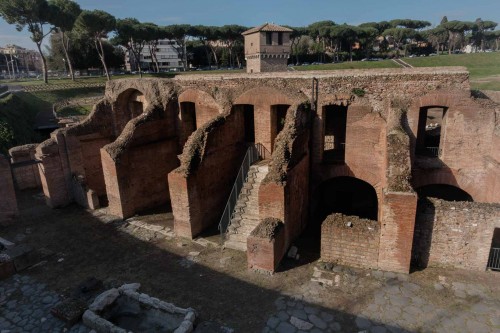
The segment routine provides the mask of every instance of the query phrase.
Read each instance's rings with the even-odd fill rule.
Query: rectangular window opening
[[[323,108],[324,136],[323,161],[327,163],[344,163],[345,161],[346,128],[347,122],[347,106],[335,105],[328,105]]]

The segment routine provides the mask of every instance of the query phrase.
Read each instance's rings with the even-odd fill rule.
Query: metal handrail
[[[256,144],[252,144],[247,150],[244,158],[233,186],[218,226],[218,230],[220,231],[221,237],[223,237],[231,223],[237,201],[244,184],[248,179],[248,172],[252,164],[261,159],[266,159],[266,156],[271,154],[262,144],[258,143]]]
[[[266,160],[270,158],[271,158],[271,153],[264,145],[260,143],[256,143],[255,145],[255,149],[256,149],[260,159],[262,160]]]

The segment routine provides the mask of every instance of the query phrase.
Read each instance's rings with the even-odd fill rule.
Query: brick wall
[[[475,201],[486,202],[499,202],[500,194],[484,191],[485,184],[488,184],[488,174],[484,167],[488,160],[495,160],[499,162],[498,149],[493,149],[500,141],[499,136],[495,131],[495,114],[491,108],[495,107],[486,101],[470,99],[468,95],[456,92],[449,94],[441,92],[435,92],[415,100],[408,113],[408,121],[413,138],[417,136],[418,112],[422,107],[431,106],[442,106],[447,108],[441,131],[440,157],[434,159],[416,156],[416,163],[413,172],[413,183],[415,187],[439,183],[457,186],[470,194]],[[415,139],[413,139],[411,149],[413,155],[415,147]]]
[[[430,198],[419,201],[415,229],[414,243],[412,254],[414,264],[421,267],[432,266],[448,266],[482,271],[486,269],[486,266],[495,228],[500,228],[500,204],[492,204],[472,202],[450,202],[438,199]]]
[[[17,188],[21,190],[28,189],[37,188],[41,188],[41,183],[39,170],[37,164],[28,165],[14,168],[13,171],[14,181]],[[38,146],[34,144],[25,145],[16,147],[9,150],[9,154],[11,157],[11,162],[13,163],[27,162],[35,160],[36,146]]]
[[[247,73],[273,72],[282,72],[287,70],[288,57],[272,58],[264,58],[258,57],[260,58],[247,58]]]
[[[45,197],[47,205],[53,208],[68,205],[72,199],[69,190],[71,185],[67,183],[66,176],[63,168],[58,144],[54,136],[50,140],[45,141],[36,148],[36,158],[43,162],[39,164],[42,187]]]
[[[347,216],[340,214],[332,214],[326,218],[321,227],[321,259],[326,261],[335,262],[339,264],[364,268],[378,268],[378,262],[380,234],[379,225],[377,221],[362,219],[356,216]]]
[[[228,115],[222,116],[208,123],[197,131],[196,135],[192,135],[185,147],[181,159],[182,163],[180,167],[169,174],[169,188],[174,218],[174,227],[177,234],[184,237],[193,238],[208,227],[218,223],[220,219],[246,150],[244,142],[243,115],[237,111]]]
[[[12,178],[12,174],[9,161],[4,155],[0,154],[0,220],[0,225],[5,225],[11,223],[15,217],[18,213],[18,209],[16,195],[14,187],[14,183]]]
[[[414,230],[416,206],[417,198],[415,194],[410,192],[390,192],[384,193],[382,206],[380,239],[379,258],[379,268],[383,270],[396,272],[409,273],[410,269],[410,264],[412,244]]]
[[[118,139],[114,142],[101,149],[101,158],[109,205],[109,211],[113,214],[125,218],[129,217],[142,210],[164,204],[170,201],[167,178],[168,173],[177,167],[179,163],[177,156],[177,136],[173,135],[175,133],[174,120],[175,114],[171,113],[165,114],[164,110],[158,108],[149,113],[140,116],[130,121]]]

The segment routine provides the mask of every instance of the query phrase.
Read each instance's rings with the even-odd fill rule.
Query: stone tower
[[[253,28],[242,33],[245,39],[245,57],[247,65],[247,73],[271,72],[276,71],[286,71],[288,58],[289,58],[291,48],[290,35],[293,30],[288,28],[273,24],[266,23],[260,26]]]

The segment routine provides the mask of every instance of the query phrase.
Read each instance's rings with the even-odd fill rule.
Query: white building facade
[[[156,57],[160,71],[178,71],[182,69],[182,62],[176,49],[178,47],[174,40],[159,40],[156,50]],[[140,63],[143,71],[149,70],[154,71],[156,70],[155,63],[149,45],[146,45],[143,49],[140,56]],[[134,71],[138,70],[134,57],[129,51],[125,51],[125,62],[126,70],[130,71]]]

